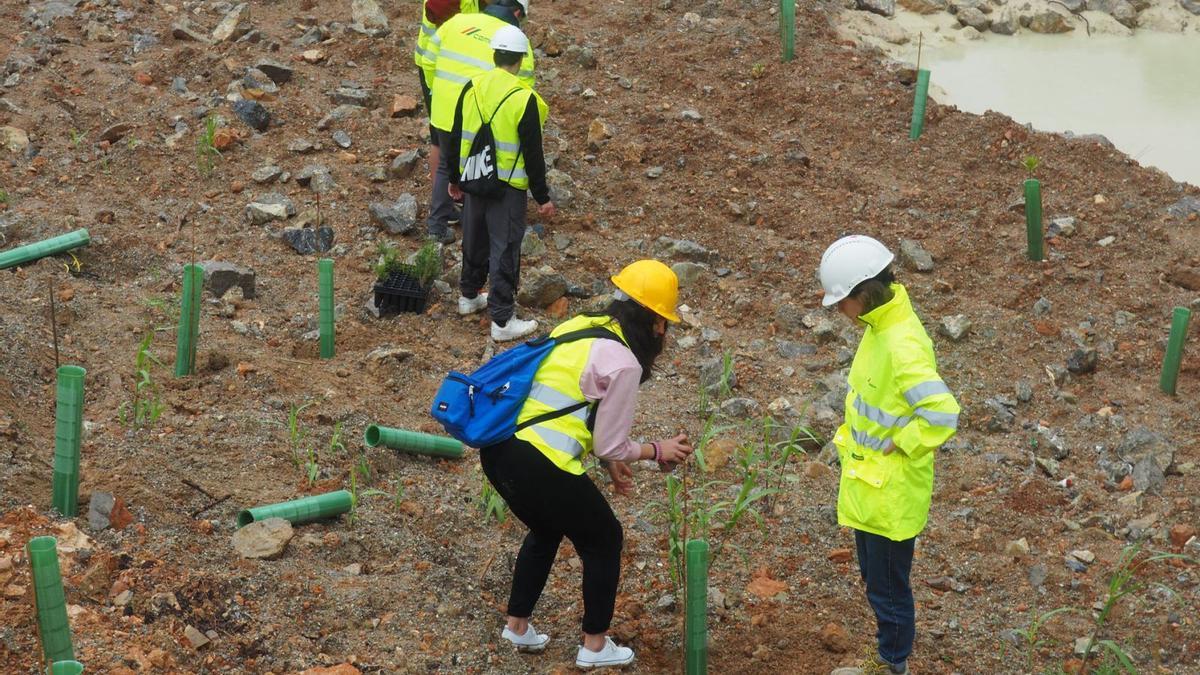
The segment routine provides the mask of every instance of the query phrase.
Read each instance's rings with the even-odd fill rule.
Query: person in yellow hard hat
[[[621,525],[601,492],[586,474],[583,459],[593,453],[605,464],[617,494],[630,495],[633,487],[631,461],[650,458],[667,467],[687,461],[693,451],[686,434],[647,443],[630,439],[638,386],[648,380],[656,360],[663,350],[668,322],[677,322],[678,281],[673,271],[660,261],[641,259],[611,278],[617,289],[612,302],[602,311],[578,315],[554,328],[551,337],[586,329],[602,329],[608,336],[565,341],[550,352],[535,374],[532,389],[517,419],[519,431],[507,440],[479,450],[484,474],[529,531],[518,553],[502,636],[522,651],[544,651],[550,636],[537,632],[529,622],[564,536],[571,540],[583,564],[583,643],[577,652],[576,665],[584,669],[625,665],[635,660],[633,650],[616,645],[606,634],[612,618],[619,579],[623,534]],[[570,414],[552,414],[580,405]]]
[[[915,636],[915,608],[910,581],[916,538],[926,524],[932,496],[935,450],[955,434],[960,407],[939,374],[931,342],[911,304],[904,286],[895,282],[891,264],[895,257],[882,243],[868,236],[850,235],[835,242],[824,252],[819,269],[826,307],[836,306],[839,312],[865,330],[849,371],[844,422],[833,438],[842,465],[837,507],[839,525],[853,528],[860,574],[866,586],[866,595],[876,617],[877,654],[858,667],[837,668],[831,675],[861,675],[872,673],[906,675]]]

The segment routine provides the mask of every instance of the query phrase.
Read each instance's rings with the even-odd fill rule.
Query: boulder
[[[369,31],[386,31],[388,27],[388,20],[386,15],[375,0],[352,0],[351,7],[352,20],[355,25]]]
[[[204,286],[215,298],[222,298],[231,287],[238,286],[241,290],[244,299],[252,299],[256,297],[256,275],[253,269],[221,261],[207,261],[200,264],[204,271]]]
[[[571,176],[564,172],[557,169],[550,169],[546,175],[546,179],[549,190],[551,200],[558,208],[567,209],[573,201],[576,187],[575,183]]]
[[[548,266],[532,269],[521,276],[517,302],[529,307],[542,308],[547,307],[557,300],[565,295],[568,285],[564,277]]]
[[[299,253],[303,255],[308,255],[327,252],[332,248],[334,239],[334,230],[328,226],[320,226],[318,227],[295,227],[285,228],[280,235],[288,243]]]
[[[413,230],[417,221],[417,202],[413,195],[406,193],[401,195],[393,204],[378,202],[371,203],[368,208],[369,214],[372,222],[387,229],[391,234],[406,234]]]
[[[713,252],[694,241],[670,238],[663,236],[658,239],[655,244],[655,250],[661,257],[679,258],[695,262],[710,262],[713,256]]]
[[[1075,28],[1069,15],[1053,8],[1048,8],[1030,16],[1028,28],[1034,32],[1050,34],[1070,32]]]
[[[394,158],[390,166],[388,171],[391,176],[398,179],[407,178],[413,174],[420,160],[420,152],[416,149],[412,149],[401,153]]]
[[[900,242],[900,257],[902,265],[907,269],[920,272],[931,272],[934,268],[934,262],[930,253],[923,248],[919,242],[909,239],[902,239]]]
[[[1105,13],[1111,16],[1123,25],[1130,28],[1136,27],[1138,14],[1133,5],[1127,0],[1085,0],[1086,10]]]
[[[679,287],[684,288],[691,286],[708,270],[707,266],[699,263],[685,261],[674,263],[671,267],[678,279]]]
[[[986,31],[990,27],[991,19],[978,9],[974,8],[963,8],[958,12],[957,17],[959,23],[965,26],[969,26],[979,31]]]
[[[248,3],[240,3],[227,12],[212,33],[212,40],[219,42],[236,40],[249,32],[250,28],[242,23],[248,7]]]
[[[885,17],[892,17],[895,13],[896,0],[855,0],[855,7],[860,10],[865,11]]]
[[[1175,455],[1175,446],[1169,439],[1144,427],[1138,427],[1127,433],[1116,449],[1116,454],[1125,462],[1134,466],[1147,457],[1152,458],[1160,469],[1165,472],[1171,468]]]
[[[1019,30],[1020,24],[1016,14],[1008,7],[1004,7],[995,16],[990,25],[990,31],[997,34],[1006,35],[1013,35]]]
[[[905,30],[891,21],[878,15],[863,11],[845,11],[840,14],[837,32],[840,39],[857,43],[862,42],[864,38],[871,40],[878,40],[886,43],[898,45],[906,44],[909,40],[909,36]]]
[[[2,147],[11,153],[23,153],[28,147],[30,143],[27,133],[22,129],[10,126],[0,126],[0,147]]]
[[[232,543],[236,551],[244,558],[265,559],[272,559],[280,556],[293,536],[294,532],[291,523],[282,518],[271,518],[261,521],[256,521],[237,530],[232,537]]]
[[[263,58],[255,62],[254,69],[260,71],[264,74],[277,85],[284,84],[292,79],[294,71],[291,66],[269,59]]]
[[[906,9],[916,13],[925,15],[947,10],[949,5],[948,0],[899,0],[899,4]]]
[[[257,101],[243,99],[234,102],[233,107],[234,112],[238,119],[253,129],[260,132],[264,132],[269,128],[271,117],[269,111]]]

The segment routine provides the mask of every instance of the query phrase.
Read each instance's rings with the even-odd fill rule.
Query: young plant
[[[312,486],[320,476],[320,467],[318,461],[318,456],[313,446],[308,447],[308,456],[303,468],[308,485]]]
[[[0,204],[6,205],[10,203],[10,197],[6,190],[0,188]]]
[[[294,464],[299,468],[301,465],[301,457],[308,453],[303,451],[302,446],[307,438],[308,434],[299,417],[301,412],[314,404],[310,402],[299,406],[295,404],[290,405],[287,427],[289,447],[291,451]]]
[[[80,132],[72,128],[69,132],[71,144],[75,149],[79,149],[80,146],[85,136]]]
[[[413,271],[421,286],[428,287],[441,273],[443,264],[440,250],[435,240],[430,239],[425,242],[417,252],[414,257],[412,265]]]
[[[343,422],[337,422],[334,426],[329,443],[328,447],[330,455],[336,452],[346,453],[346,448],[342,440],[343,432]]]
[[[149,330],[139,345],[135,358],[134,388],[132,400],[122,405],[118,410],[119,422],[123,425],[128,425],[134,428],[153,425],[161,415],[166,406],[161,400],[158,385],[154,382],[151,370],[153,365],[163,365],[150,351],[154,333]]]
[[[498,524],[502,524],[507,520],[508,510],[507,504],[484,475],[482,476],[480,493],[478,504],[483,514],[485,522],[492,519]]]
[[[196,146],[196,163],[199,173],[205,177],[211,175],[217,158],[221,157],[220,151],[215,147],[214,143],[217,127],[217,120],[215,116],[210,116],[205,119],[204,127],[198,138]]]
[[[1035,178],[1035,171],[1040,165],[1041,161],[1037,156],[1029,155],[1023,159],[1022,164],[1026,170],[1029,178],[1031,179]]]

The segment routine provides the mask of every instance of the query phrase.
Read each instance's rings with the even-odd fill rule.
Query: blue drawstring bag
[[[546,336],[520,344],[497,355],[469,375],[452,370],[444,379],[433,401],[431,414],[445,429],[449,435],[470,447],[481,448],[504,441],[523,428],[568,414],[587,406],[589,402],[585,400],[564,408],[548,412],[517,424],[517,418],[531,389],[534,377],[542,362],[557,345],[588,338],[621,340],[614,332],[601,328],[588,328],[552,337]]]

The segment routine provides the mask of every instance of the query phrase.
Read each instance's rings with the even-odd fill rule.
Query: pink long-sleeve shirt
[[[593,452],[598,458],[615,461],[632,461],[640,458],[641,444],[629,438],[635,410],[642,369],[632,352],[621,343],[613,340],[598,339],[593,342],[586,365],[580,379],[580,387],[583,394],[589,401],[599,401],[593,435]]]

